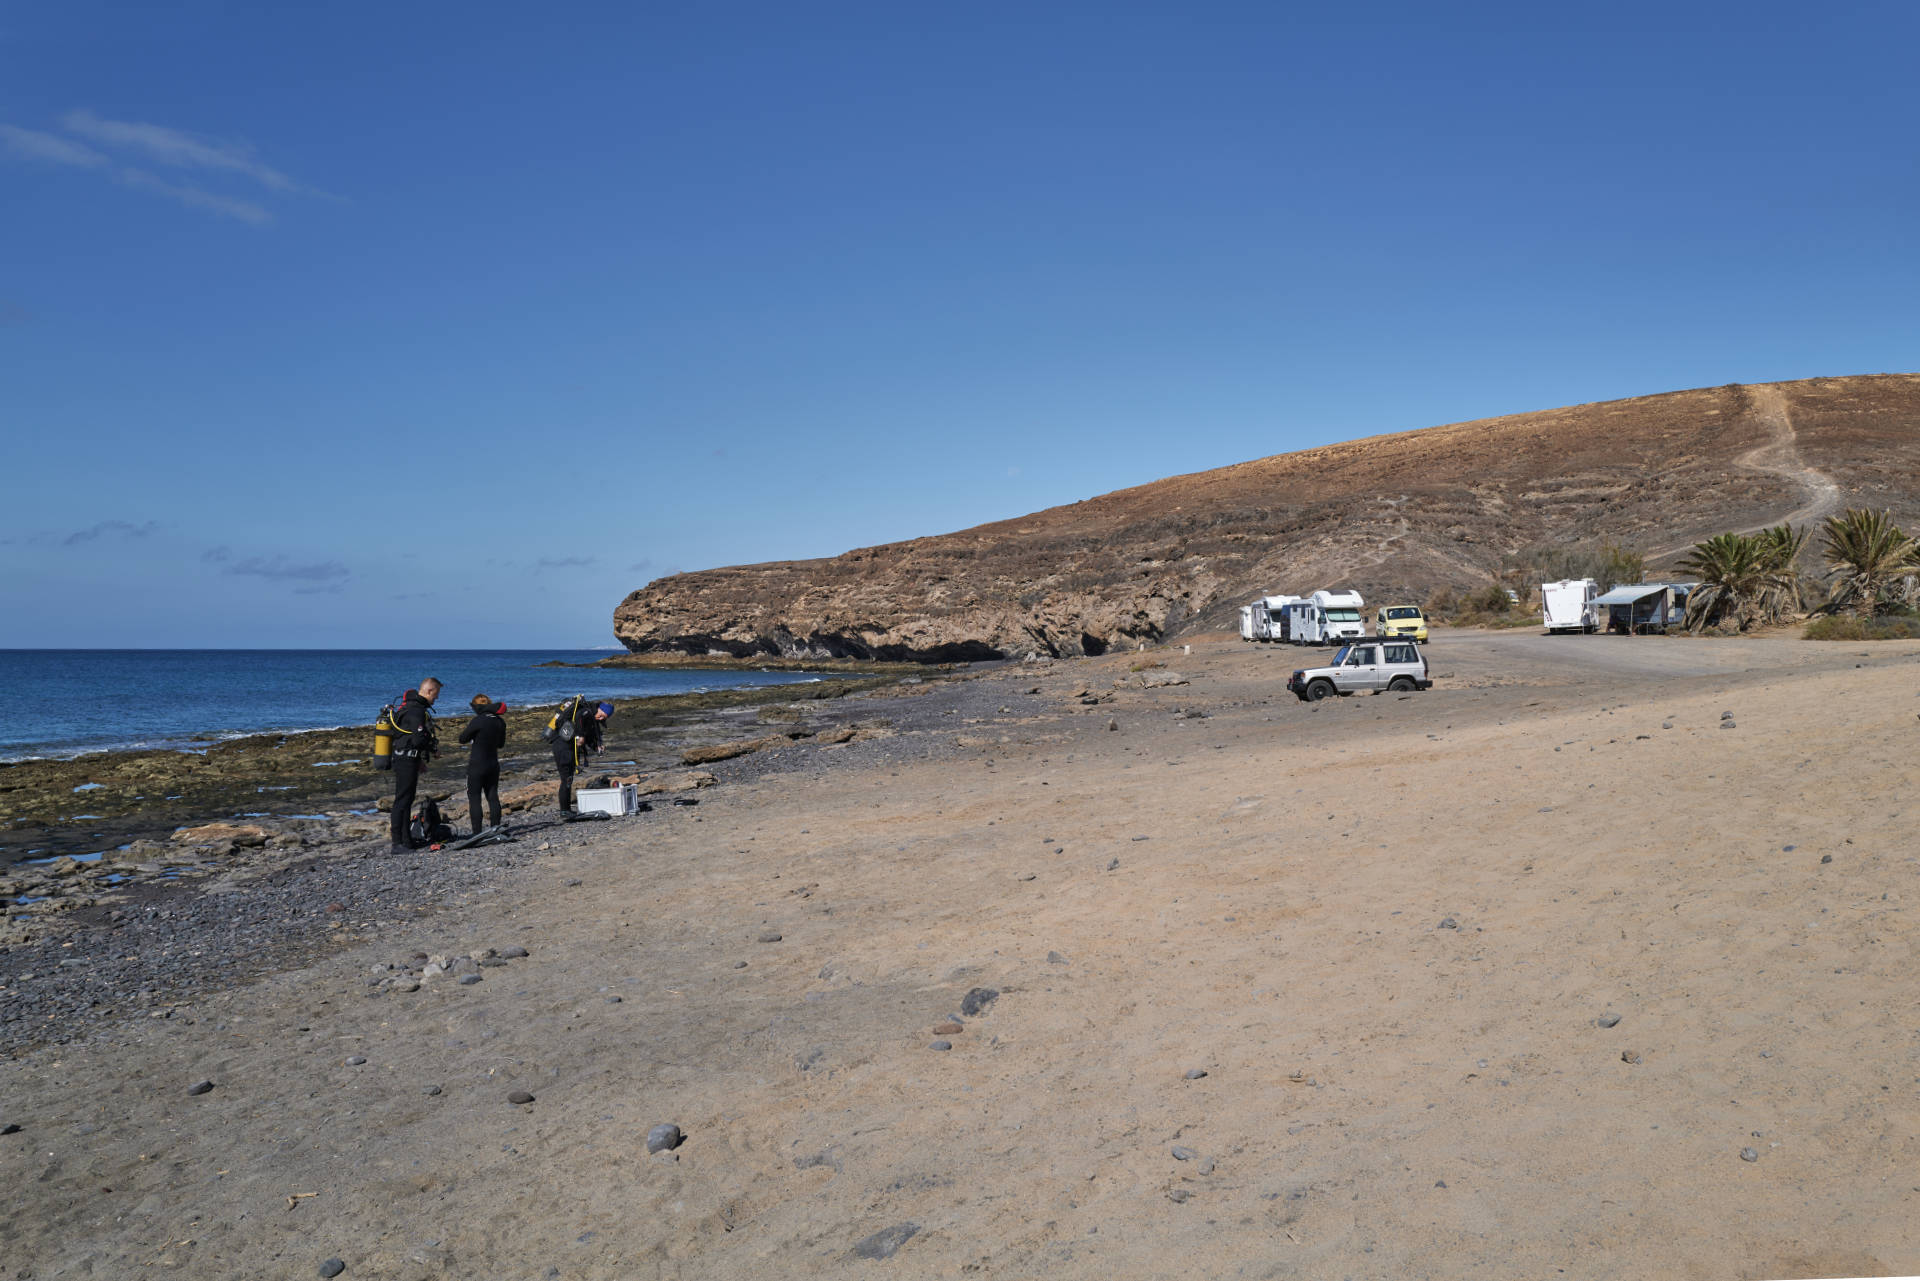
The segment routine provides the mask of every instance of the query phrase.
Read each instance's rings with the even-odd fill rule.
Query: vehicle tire
[[[1404,676],[1392,678],[1388,687],[1389,691],[1400,693],[1412,692],[1415,688],[1415,683],[1411,678]]]
[[[1315,680],[1307,688],[1307,701],[1320,701],[1336,693],[1334,686],[1326,680]]]

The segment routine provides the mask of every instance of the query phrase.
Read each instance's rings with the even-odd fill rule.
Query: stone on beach
[[[681,1127],[673,1123],[663,1123],[652,1126],[646,1137],[646,1149],[649,1154],[674,1150],[685,1140]]]

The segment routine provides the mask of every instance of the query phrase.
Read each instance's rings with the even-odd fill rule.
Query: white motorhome
[[[1302,644],[1338,644],[1364,637],[1363,600],[1359,592],[1333,592],[1315,591],[1310,597],[1287,605],[1287,635],[1292,642]]]
[[[1265,610],[1266,621],[1266,630],[1262,639],[1273,641],[1285,641],[1289,639],[1287,630],[1288,626],[1287,607],[1297,602],[1302,598],[1291,595],[1275,595],[1265,597],[1261,603]]]
[[[1590,634],[1598,629],[1599,613],[1596,604],[1598,593],[1597,584],[1592,578],[1542,583],[1540,588],[1545,629],[1548,633],[1577,631]]]
[[[1243,641],[1251,641],[1255,639],[1253,627],[1254,606],[1240,606],[1240,634]]]

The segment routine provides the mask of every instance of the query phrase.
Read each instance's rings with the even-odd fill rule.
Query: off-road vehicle
[[[1375,639],[1343,646],[1335,655],[1330,666],[1294,671],[1286,687],[1304,701],[1318,701],[1331,695],[1364,692],[1428,690],[1432,685],[1425,657],[1416,642],[1404,639]]]

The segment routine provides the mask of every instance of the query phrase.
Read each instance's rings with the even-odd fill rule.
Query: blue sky
[[[819,555],[993,520],[1160,477],[1377,432],[1692,386],[1920,368],[1920,155],[1911,67],[1920,9],[1910,4],[1519,5],[1321,7],[1267,4],[369,5],[97,4],[74,0],[0,15],[0,646],[590,646],[610,643],[610,610],[629,589],[671,570]]]

